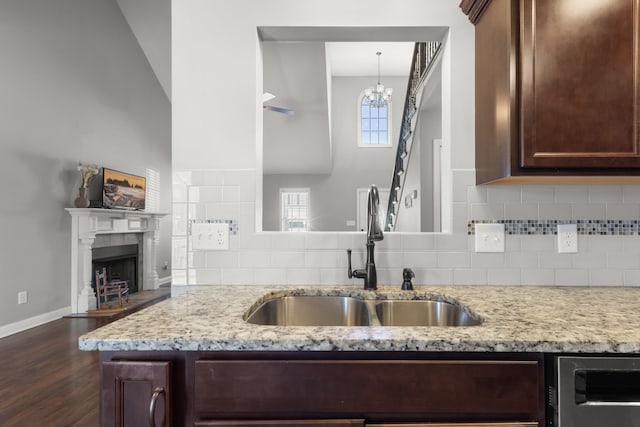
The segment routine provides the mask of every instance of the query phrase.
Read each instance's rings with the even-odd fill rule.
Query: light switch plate
[[[557,243],[558,253],[578,253],[578,248],[577,224],[557,224]]]
[[[229,225],[225,223],[198,223],[196,224],[192,224],[191,230],[192,248],[194,250],[229,250]]]
[[[505,252],[505,233],[504,224],[475,224],[475,252]]]

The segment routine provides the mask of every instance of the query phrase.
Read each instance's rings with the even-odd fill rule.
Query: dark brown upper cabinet
[[[460,6],[476,26],[476,167],[477,184],[499,181],[566,183],[640,183],[639,88],[640,0],[609,0],[587,1],[563,0],[464,0]]]

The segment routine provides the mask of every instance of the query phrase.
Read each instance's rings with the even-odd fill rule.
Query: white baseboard
[[[2,338],[44,324],[60,318],[71,313],[71,307],[69,306],[63,308],[39,315],[0,327],[0,338]]]
[[[162,285],[171,283],[172,276],[170,275],[162,277],[159,278],[159,285]]]

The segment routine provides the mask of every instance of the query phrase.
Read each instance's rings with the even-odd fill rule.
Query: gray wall
[[[372,183],[386,189],[390,186],[406,88],[408,78],[396,77],[382,77],[382,81],[386,86],[394,88],[392,117],[393,125],[393,148],[357,148],[357,103],[360,93],[367,87],[375,83],[375,77],[333,77],[332,82],[332,122],[333,166],[332,173],[328,175],[265,175],[263,182],[263,231],[279,231],[279,187],[309,187],[311,194],[312,231],[355,231],[355,227],[346,227],[346,220],[356,220],[356,188],[368,188]]]
[[[64,208],[72,206],[79,184],[78,162],[93,163],[143,175],[147,166],[161,172],[162,192],[161,209],[169,213],[171,196],[171,118],[169,102],[114,0],[20,0],[0,2],[0,50],[3,54],[0,81],[0,188],[0,270],[3,276],[0,291],[0,327],[70,306],[70,270],[71,218]],[[170,258],[170,218],[162,223],[161,246],[158,256],[159,267]],[[17,305],[17,293],[28,290],[29,302],[23,305]],[[159,269],[160,276],[167,276],[169,272]]]

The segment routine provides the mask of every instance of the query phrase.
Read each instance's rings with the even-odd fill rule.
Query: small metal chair
[[[113,295],[117,296],[119,307],[123,307],[123,301],[128,303],[129,299],[128,298],[129,292],[128,281],[124,280],[114,280],[108,281],[107,276],[106,268],[102,268],[101,270],[96,270],[96,286],[97,306],[98,310],[102,309],[104,304],[106,307],[107,301],[109,296]]]

